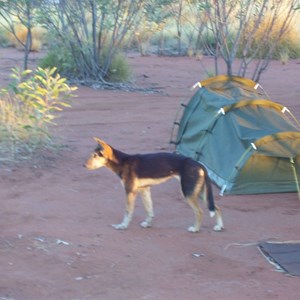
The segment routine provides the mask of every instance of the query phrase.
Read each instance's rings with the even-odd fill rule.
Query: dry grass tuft
[[[17,48],[18,49],[23,50],[25,46],[23,46],[26,42],[27,34],[28,30],[27,29],[24,25],[20,24],[19,24],[15,26],[15,30],[17,38],[11,33],[9,35],[9,39],[13,46]],[[46,32],[47,31],[43,28],[39,27],[36,27],[32,28],[32,42],[31,51],[40,51],[43,45],[43,39]],[[20,44],[19,40],[20,41],[22,42]]]
[[[289,58],[300,58],[300,35],[296,25],[296,21],[290,23],[287,29],[285,23],[286,16],[284,12],[278,16],[275,21],[271,21],[273,16],[269,14],[265,16],[259,26],[254,30],[253,29],[255,25],[254,23],[248,27],[246,32],[244,34],[245,38],[252,30],[254,31],[252,43],[250,53],[248,54],[252,55],[252,51],[259,49],[256,56],[259,58],[265,57],[270,49],[274,47],[272,58],[281,60],[285,64]],[[242,44],[244,44],[244,40],[242,40]]]

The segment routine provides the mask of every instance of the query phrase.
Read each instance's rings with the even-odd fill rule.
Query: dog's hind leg
[[[153,208],[153,204],[151,196],[151,192],[150,187],[148,187],[146,188],[140,189],[140,193],[142,198],[144,207],[147,215],[146,219],[140,225],[144,228],[146,228],[151,227],[152,223],[152,220],[154,216]]]
[[[135,192],[130,192],[128,193],[127,194],[126,212],[123,219],[123,220],[120,224],[116,224],[112,225],[115,229],[127,229],[131,221],[134,210],[135,202],[137,193]]]
[[[198,195],[194,195],[187,198],[187,200],[188,204],[190,205],[194,212],[195,216],[195,221],[194,225],[189,227],[188,230],[190,232],[198,232],[200,229],[202,221],[203,216],[203,212],[199,205],[198,200]]]
[[[190,232],[199,232],[201,225],[203,216],[203,212],[199,204],[199,197],[204,187],[204,173],[202,169],[197,168],[193,167],[194,168],[188,168],[185,173],[181,174],[181,189],[184,196],[190,206],[193,210],[195,215],[195,221],[194,225],[189,227],[188,230]]]
[[[224,229],[224,225],[223,223],[221,210],[218,206],[214,204],[214,201],[212,191],[211,183],[208,177],[206,179],[206,184],[203,189],[201,195],[201,199],[208,204],[208,206],[210,209],[210,215],[211,217],[215,217],[216,221],[216,225],[213,227],[214,231],[221,231]],[[208,200],[207,198],[208,196]]]
[[[217,206],[215,204],[215,211],[216,223],[217,223],[214,227],[214,231],[222,231],[224,228],[223,219],[222,221],[221,209]]]

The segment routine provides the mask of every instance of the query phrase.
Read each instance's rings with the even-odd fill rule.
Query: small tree
[[[131,0],[116,0],[112,1],[104,0],[82,0],[74,1],[70,0],[50,1],[43,0],[42,3],[42,13],[40,16],[40,22],[50,31],[54,32],[56,38],[60,46],[66,49],[74,64],[75,76],[83,80],[94,80],[106,83],[113,58],[123,46],[127,37],[132,33],[141,20],[145,1]]]
[[[209,21],[209,29],[213,34],[215,41],[214,48],[209,49],[214,54],[215,62],[215,73],[219,74],[219,60],[221,59],[225,62],[228,76],[235,75],[245,76],[247,70],[250,65],[254,64],[254,70],[252,76],[253,80],[258,81],[261,75],[267,68],[273,56],[277,44],[289,29],[296,15],[297,0],[279,1],[281,0],[261,0],[257,1],[247,0],[205,0],[200,2],[205,5],[205,14]],[[240,58],[240,62],[236,70],[234,70],[233,63],[238,56]],[[259,41],[256,42],[256,36],[263,25],[264,29],[260,36]]]
[[[37,7],[38,7],[39,1],[35,0],[7,0],[0,2],[0,23],[7,31],[11,33],[18,42],[23,46],[24,50],[24,63],[23,67],[25,71],[28,67],[28,59],[32,44],[32,28],[34,24],[34,19],[33,17]],[[27,31],[25,43],[19,38],[16,32],[15,27],[16,24],[21,24],[25,27]]]
[[[170,1],[172,2],[168,5],[168,7],[172,14],[175,20],[177,35],[176,34],[177,41],[177,45],[178,53],[181,54],[182,52],[182,37],[183,25],[184,9],[184,5],[186,1],[182,0],[178,0],[174,1]]]
[[[168,19],[172,16],[172,12],[168,9],[167,9],[172,2],[172,0],[148,0],[145,4],[145,8],[144,12],[145,12],[143,20],[146,23],[150,24],[153,28],[153,34],[158,33],[159,33],[159,40],[157,52],[159,55],[163,53],[164,49],[164,29],[166,25]],[[138,28],[137,33],[139,34],[140,30]]]

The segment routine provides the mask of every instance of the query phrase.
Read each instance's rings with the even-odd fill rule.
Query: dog
[[[94,138],[97,144],[97,146],[86,162],[85,167],[90,170],[106,167],[118,175],[127,195],[126,210],[123,220],[120,224],[111,225],[117,229],[127,229],[132,219],[137,195],[141,195],[147,216],[145,220],[140,225],[144,228],[151,227],[154,215],[151,194],[151,186],[160,184],[174,177],[180,180],[182,193],[194,212],[195,217],[195,221],[194,225],[188,228],[188,232],[199,232],[201,225],[203,216],[203,212],[199,205],[198,201],[200,196],[207,203],[211,218],[215,216],[216,220],[215,231],[221,231],[224,227],[220,208],[214,204],[214,200],[213,196],[211,183],[206,170],[203,165],[192,159],[179,154],[163,152],[159,153],[130,155],[115,149],[103,141],[98,138]]]

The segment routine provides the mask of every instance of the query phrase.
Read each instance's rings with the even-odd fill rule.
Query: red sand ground
[[[0,300],[70,299],[74,300],[97,299],[121,300],[133,299],[184,300],[201,299],[300,299],[300,279],[277,272],[273,266],[266,261],[257,248],[257,243],[262,240],[274,240],[278,241],[299,240],[300,216],[300,203],[295,193],[281,194],[234,196],[218,197],[218,189],[214,188],[216,201],[223,211],[226,230],[220,233],[212,232],[213,222],[206,214],[202,230],[198,235],[186,232],[193,219],[192,211],[181,198],[178,183],[174,181],[155,187],[153,193],[156,216],[153,228],[143,230],[138,224],[144,217],[143,207],[138,200],[134,218],[129,229],[125,231],[117,231],[109,225],[121,221],[124,210],[124,193],[117,177],[108,170],[87,171],[82,165],[94,147],[93,136],[100,137],[117,148],[130,153],[168,150],[171,127],[180,103],[188,100],[193,93],[189,89],[196,81],[203,80],[205,76],[197,60],[188,58],[142,57],[131,55],[130,61],[134,69],[136,84],[140,86],[160,88],[161,94],[151,94],[96,90],[81,86],[71,108],[65,110],[58,122],[57,134],[70,149],[62,152],[60,157],[29,166],[0,167],[0,197],[1,201],[0,222]],[[299,93],[300,64],[296,60],[283,65],[275,61],[262,78],[261,83],[272,99],[288,106],[299,119],[300,114]],[[1,85],[6,83],[10,67],[22,63],[22,53],[9,49],[2,49],[0,53],[1,69]],[[202,62],[213,71],[211,58]]]

